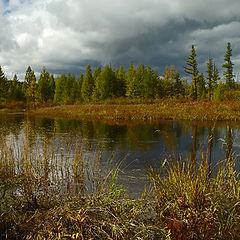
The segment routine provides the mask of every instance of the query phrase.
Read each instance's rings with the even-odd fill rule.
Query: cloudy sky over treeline
[[[227,42],[231,42],[233,53],[232,59],[234,63],[234,69],[237,76],[240,65],[240,0],[121,0],[116,1],[112,0],[1,0],[0,5],[0,64],[8,77],[16,73],[20,76],[24,76],[27,66],[31,66],[35,72],[40,72],[43,66],[51,73],[72,72],[77,74],[85,70],[86,64],[90,63],[92,67],[107,64],[118,67],[122,64],[127,68],[131,59],[135,65],[142,63],[158,69],[161,74],[167,65],[174,65],[183,74],[186,57],[190,54],[191,44],[195,44],[199,68],[204,74],[207,59],[212,56],[221,72],[221,65],[224,61],[224,56]]]

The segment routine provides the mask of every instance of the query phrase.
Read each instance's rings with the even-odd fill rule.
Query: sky
[[[184,75],[183,67],[185,66],[186,58],[190,53],[191,45],[195,45],[199,70],[205,74],[206,70],[206,62],[212,56],[221,73],[227,42],[231,42],[235,75],[238,79],[238,70],[240,66],[240,0],[120,0],[116,1],[112,0],[0,0],[0,65],[8,78],[12,78],[14,74],[18,74],[19,80],[23,79],[27,68],[29,64],[38,75],[44,65],[49,72],[58,74],[72,72],[79,76],[85,69],[88,62],[93,68],[100,65],[111,64],[111,66],[118,67],[122,64],[127,69],[131,59],[136,66],[140,63],[156,68],[161,75],[166,66],[173,65]]]

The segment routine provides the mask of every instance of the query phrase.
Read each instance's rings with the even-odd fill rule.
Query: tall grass
[[[236,172],[233,160],[231,158],[220,164],[216,172],[209,170],[208,160],[204,160],[198,165],[192,161],[179,159],[178,161],[169,163],[164,167],[157,171],[152,168],[149,169],[148,173],[153,186],[155,199],[155,207],[157,215],[157,220],[162,227],[167,227],[171,232],[171,239],[240,239],[240,228],[239,224],[240,212],[240,194],[239,172]]]
[[[52,117],[75,118],[98,120],[130,120],[155,121],[164,119],[181,120],[207,120],[211,121],[222,120],[228,120],[235,121],[240,120],[240,104],[237,102],[182,102],[174,101],[176,102],[162,101],[163,102],[133,103],[125,103],[121,104],[115,103],[102,104],[98,103],[94,104],[70,105],[67,105],[52,107],[39,108],[25,112],[26,114]]]
[[[56,143],[54,137],[50,140],[43,141],[35,140],[32,144],[25,135],[21,140],[20,146],[12,139],[6,139],[0,143],[0,239],[112,239],[116,240],[133,239],[240,239],[240,189],[239,174],[235,169],[235,163],[232,157],[218,164],[214,170],[207,160],[203,158],[201,162],[183,159],[165,161],[161,167],[157,168],[149,167],[147,173],[151,183],[150,190],[143,192],[140,198],[134,199],[128,196],[127,190],[118,183],[119,167],[103,168],[101,149],[95,151],[95,154],[89,154],[86,150],[84,142],[72,144],[68,143]]]
[[[146,197],[135,199],[128,197],[125,189],[117,183],[119,168],[102,168],[101,149],[96,150],[95,154],[86,153],[86,148],[83,142],[73,144],[67,143],[56,143],[54,138],[48,141],[40,141],[35,139],[33,145],[27,136],[22,137],[20,146],[13,138],[1,142],[0,153],[0,239],[7,239],[153,239],[157,236],[164,239],[167,234],[164,229],[154,226],[149,218],[152,208]]]

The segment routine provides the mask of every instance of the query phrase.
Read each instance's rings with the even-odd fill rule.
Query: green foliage
[[[202,163],[198,164],[189,160],[180,160],[174,161],[170,161],[168,165],[164,165],[158,170],[150,168],[148,172],[154,190],[155,198],[155,208],[157,213],[157,217],[162,226],[166,226],[171,232],[171,239],[239,239],[239,224],[238,224],[240,212],[239,201],[240,188],[239,175],[235,169],[233,162],[227,161],[218,168],[216,175],[213,175],[207,160],[202,159]]]
[[[30,66],[29,66],[26,71],[26,72],[23,85],[23,91],[25,95],[25,97],[27,101],[27,103],[33,103],[35,105],[36,100],[36,96],[37,88],[36,79],[34,71],[32,70]]]
[[[163,75],[163,83],[162,81],[163,91],[165,96],[170,96],[170,97],[174,95],[174,84],[176,72],[175,67],[171,65],[169,68],[168,65],[165,69],[165,71]]]
[[[81,102],[82,100],[81,92],[83,80],[84,79],[84,75],[82,74],[81,73],[80,77],[77,77],[76,84],[76,101]]]
[[[209,97],[209,101],[211,101],[213,97],[214,83],[213,74],[214,76],[213,60],[212,58],[209,58],[209,61],[207,63],[207,78],[206,76],[207,81],[208,93]]]
[[[88,64],[86,68],[86,70],[82,85],[81,92],[82,99],[87,102],[91,100],[92,96],[92,94],[94,87],[94,83],[93,79],[90,65]]]
[[[38,81],[37,88],[37,97],[39,102],[43,103],[47,101],[50,97],[52,93],[53,89],[51,88],[50,87],[50,75],[47,71],[45,67],[44,66],[41,72],[40,77]]]
[[[221,66],[226,70],[222,73],[225,77],[225,84],[221,81],[218,69],[215,65],[212,58],[208,59],[206,73],[206,79],[198,70],[195,47],[193,44],[191,47],[191,52],[187,59],[184,69],[185,73],[189,74],[192,79],[191,83],[184,78],[182,78],[177,70],[174,66],[167,66],[162,74],[153,69],[149,66],[146,67],[142,64],[138,64],[137,70],[131,60],[127,73],[122,65],[118,69],[113,68],[107,64],[102,71],[100,66],[95,68],[92,74],[90,64],[87,65],[85,73],[75,79],[74,73],[70,73],[66,76],[62,74],[58,76],[55,83],[54,75],[48,73],[44,66],[36,85],[36,77],[30,66],[27,69],[23,84],[11,81],[13,80],[8,81],[0,66],[0,101],[4,102],[14,100],[14,101],[25,100],[29,103],[35,104],[36,99],[41,104],[46,102],[58,104],[65,104],[86,103],[95,101],[108,103],[112,102],[121,101],[125,98],[125,101],[136,102],[143,101],[140,99],[157,99],[168,98],[169,100],[178,99],[182,101],[195,100],[207,101],[222,100],[231,100],[231,91],[234,91],[234,99],[238,99],[236,91],[240,89],[240,84],[234,81],[233,68],[233,64],[231,60],[232,53],[231,44],[228,42],[226,54],[224,59],[225,63]]]
[[[214,92],[214,100],[218,101],[222,101],[224,98],[223,93],[224,95],[225,87],[224,85],[221,80],[215,89]]]
[[[184,68],[184,71],[188,74],[192,75],[192,81],[193,95],[193,99],[196,100],[197,100],[198,96],[197,95],[197,84],[199,71],[198,70],[198,65],[196,59],[196,54],[194,45],[192,45],[191,52],[191,53],[187,58],[187,63],[186,61],[187,67]]]
[[[16,73],[11,81],[9,81],[9,82],[8,99],[10,100],[19,101],[23,100],[24,96],[23,92],[22,91],[22,86],[18,79]]]
[[[1,65],[0,68],[0,101],[5,101],[7,100],[8,88],[9,87],[7,78],[5,76],[3,71],[2,70]]]
[[[152,99],[156,96],[157,88],[158,78],[158,74],[156,70],[153,71],[151,67],[147,67],[145,70],[144,76],[142,84],[142,97],[145,98],[152,98]]]
[[[111,69],[109,65],[106,65],[104,69],[99,75],[96,80],[95,85],[93,96],[93,99],[98,100],[103,100],[105,99],[114,97],[116,94],[117,89],[116,82],[116,76],[112,69]]]
[[[120,70],[116,70],[116,97],[124,97],[126,93],[126,73],[122,65],[121,65],[119,69]]]
[[[135,66],[134,66],[132,61],[131,60],[130,65],[127,73],[126,80],[126,96],[130,98],[133,98],[135,94],[135,80],[136,70]]]
[[[205,80],[203,74],[201,74],[198,76],[197,87],[197,91],[198,99],[201,100],[205,100],[206,96],[206,89],[205,85],[206,87]]]
[[[62,96],[62,100],[64,104],[74,103],[76,98],[77,90],[77,84],[75,79],[75,75],[70,73],[68,73],[68,75],[65,79],[64,83],[65,83],[63,90]]]
[[[233,71],[233,65],[234,65],[231,60],[232,52],[231,45],[229,41],[227,44],[227,48],[224,59],[225,63],[221,66],[226,69],[225,70],[223,73],[223,74],[225,77],[225,83],[228,90],[230,90],[234,89],[235,85]]]
[[[66,76],[63,74],[61,74],[60,78],[59,75],[56,79],[55,89],[54,100],[55,103],[60,104],[64,102],[63,99],[64,88],[66,84]]]

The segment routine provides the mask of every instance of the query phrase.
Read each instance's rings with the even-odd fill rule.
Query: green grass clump
[[[215,169],[211,169],[207,159],[203,159],[200,163],[192,160],[184,159],[166,161],[160,168],[148,168],[147,173],[151,183],[150,190],[142,193],[141,197],[134,199],[129,196],[126,189],[118,183],[118,176],[121,172],[119,167],[106,168],[102,166],[101,150],[97,150],[93,155],[85,154],[86,149],[84,143],[75,143],[74,152],[72,143],[61,144],[57,147],[53,139],[36,143],[23,138],[21,146],[11,145],[9,141],[1,141],[0,152],[0,239],[36,239],[40,240],[61,239],[111,239],[118,240],[163,239],[168,240],[187,239],[240,239],[240,187],[239,174],[236,170],[234,161],[232,157],[225,161],[218,164]]]
[[[240,228],[239,224],[240,216],[240,189],[239,174],[234,168],[234,163],[230,159],[225,163],[220,165],[216,173],[211,172],[209,169],[208,160],[203,160],[199,165],[189,160],[183,162],[181,159],[176,162],[171,162],[166,168],[162,168],[157,171],[151,168],[149,169],[148,173],[153,186],[155,199],[155,207],[157,215],[157,220],[160,226],[165,227],[171,231],[171,239],[240,239]]]

